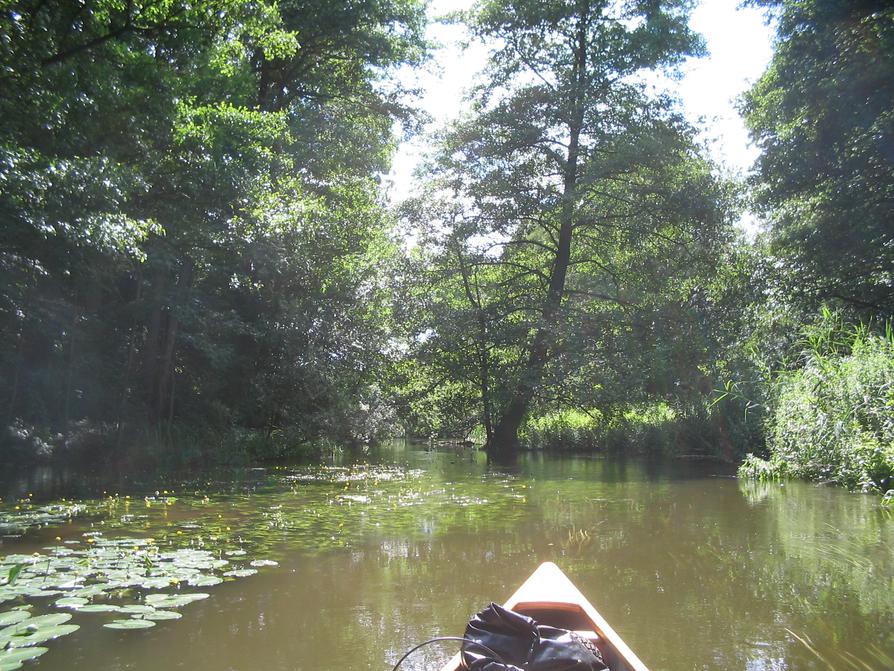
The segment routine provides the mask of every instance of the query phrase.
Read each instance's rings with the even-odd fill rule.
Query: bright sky
[[[772,54],[772,28],[765,23],[763,12],[755,8],[738,9],[739,0],[702,0],[692,15],[691,26],[706,38],[709,57],[692,60],[683,67],[683,79],[671,84],[689,120],[703,130],[702,137],[709,145],[712,156],[732,171],[747,172],[757,156],[757,150],[749,144],[747,133],[735,107],[736,98],[762,74]],[[487,52],[481,45],[473,44],[463,50],[459,45],[466,33],[461,26],[431,23],[428,37],[443,46],[434,53],[431,71],[418,76],[416,80],[425,92],[419,104],[432,116],[432,128],[436,128],[459,116],[463,107],[463,94],[483,65]],[[390,194],[393,201],[400,201],[412,192],[414,184],[413,171],[426,147],[426,138],[420,137],[402,144],[397,153],[389,179],[392,183]],[[433,18],[454,10],[467,8],[473,4],[472,0],[433,0],[429,14]],[[743,224],[748,230],[755,226],[747,215]]]

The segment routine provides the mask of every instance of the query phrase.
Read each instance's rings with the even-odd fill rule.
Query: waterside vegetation
[[[745,477],[802,477],[885,493],[894,479],[894,232],[894,11],[887,2],[754,0],[775,22],[777,37],[771,66],[741,101],[742,113],[761,154],[749,180],[737,180],[713,163],[674,98],[645,84],[704,52],[703,40],[688,27],[691,3],[684,0],[483,0],[454,18],[491,51],[461,119],[435,132],[412,199],[390,203],[384,178],[399,140],[425,127],[406,75],[430,61],[422,0],[279,0],[10,1],[0,8],[0,444],[3,459],[57,459],[106,462],[266,461],[320,452],[321,444],[364,444],[388,435],[480,441],[492,457],[512,459],[520,449],[650,451],[742,461]],[[749,238],[735,224],[746,205],[760,216],[765,229]]]
[[[782,371],[774,378],[772,410],[767,419],[769,458],[765,460],[750,454],[739,470],[741,474],[760,479],[796,477],[842,485],[852,489],[886,492],[894,488],[894,335],[889,328],[885,335],[875,334],[866,326],[849,327],[827,312],[819,324],[805,328],[800,355],[789,370]]]

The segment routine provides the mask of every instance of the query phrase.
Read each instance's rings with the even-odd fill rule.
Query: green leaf
[[[181,619],[182,614],[178,612],[166,610],[155,610],[157,611],[142,616],[143,619],[156,621]],[[131,616],[135,618],[139,616]]]
[[[254,575],[259,572],[255,569],[247,568],[249,569],[237,569],[225,572],[223,575],[229,577],[248,577]]]
[[[78,608],[78,613],[94,613],[117,612],[121,610],[121,607],[113,604],[91,604]]]
[[[0,671],[12,671],[16,669],[21,668],[22,662],[37,658],[47,652],[49,648],[41,647],[30,647],[25,649],[17,648],[0,650]]]
[[[12,611],[0,613],[0,627],[3,627],[19,623],[31,617],[30,613],[24,610],[12,610]]]
[[[106,628],[115,629],[129,630],[134,629],[147,629],[155,626],[155,622],[147,619],[120,619],[102,625]]]
[[[13,585],[19,575],[24,568],[26,564],[17,564],[9,569],[7,580],[7,585]]]
[[[178,608],[198,600],[202,600],[210,596],[205,593],[189,593],[187,594],[154,594],[146,596],[146,603],[158,609],[171,608]]]
[[[128,604],[130,605],[119,606],[118,612],[126,614],[135,614],[142,615],[154,612],[155,608],[152,604]]]
[[[73,633],[79,629],[79,625],[62,624],[61,625],[42,627],[31,629],[26,629],[19,633],[16,633],[10,636],[5,636],[0,631],[0,644],[4,644],[10,648],[16,648],[27,647]]]

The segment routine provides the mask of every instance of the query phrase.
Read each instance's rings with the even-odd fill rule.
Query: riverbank
[[[749,454],[739,470],[740,476],[760,480],[794,478],[839,485],[849,489],[886,494],[891,499],[894,486],[894,334],[889,327],[884,334],[873,333],[865,326],[848,327],[828,319],[813,329],[806,329],[795,366],[778,374],[770,390],[766,427],[768,451],[764,458]]]

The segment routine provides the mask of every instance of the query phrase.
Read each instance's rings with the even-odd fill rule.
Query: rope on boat
[[[490,648],[477,641],[463,637],[447,636],[442,637],[436,637],[423,642],[412,648],[401,657],[391,670],[397,671],[403,662],[415,651],[427,645],[438,642],[447,641],[457,641],[462,642],[476,646],[480,648],[493,657],[502,664],[505,663],[501,656]],[[465,668],[464,664],[461,660],[461,667]]]

